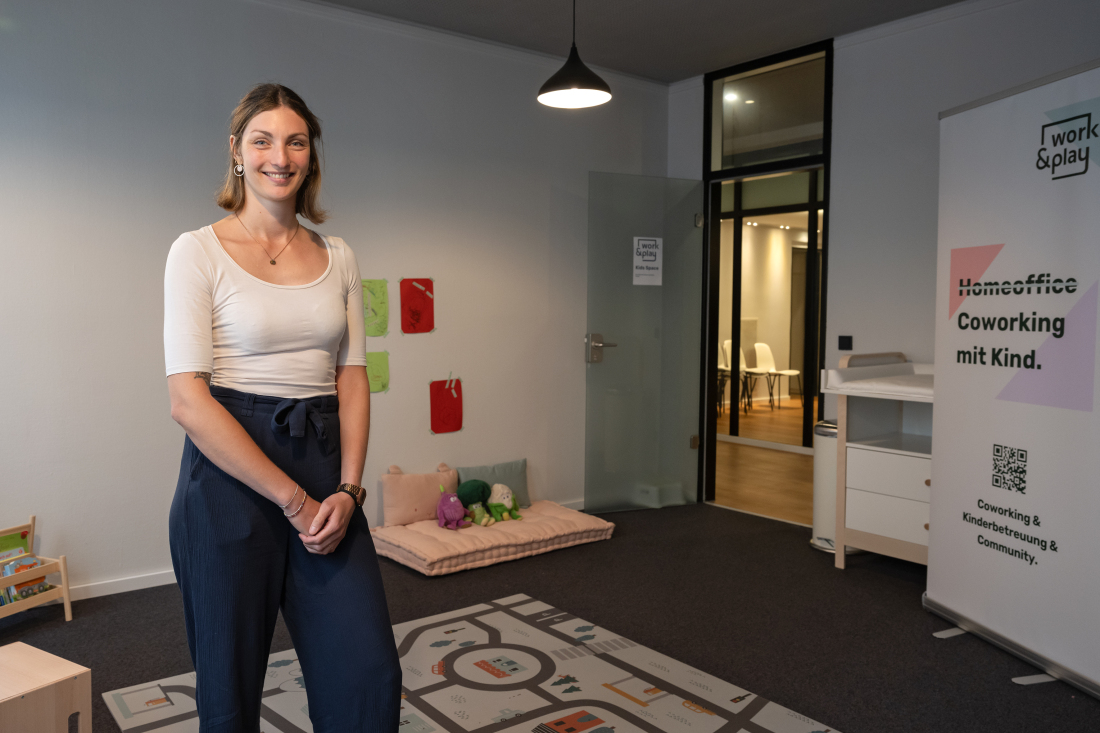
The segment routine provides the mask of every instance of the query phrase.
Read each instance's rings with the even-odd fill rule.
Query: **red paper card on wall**
[[[407,278],[400,281],[401,312],[401,324],[402,332],[406,334],[423,333],[431,332],[435,328],[434,319],[434,282],[429,278]]]
[[[462,383],[460,379],[453,379],[434,381],[430,383],[431,419],[431,431],[437,434],[455,432],[462,428],[463,416]]]

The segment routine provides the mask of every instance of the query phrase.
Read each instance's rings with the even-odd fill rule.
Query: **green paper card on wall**
[[[388,331],[388,285],[386,279],[362,279],[362,285],[366,336],[371,337],[387,336]]]
[[[370,392],[374,393],[379,392],[387,392],[389,389],[390,379],[389,356],[388,352],[385,351],[381,352],[367,352],[366,357],[367,363],[366,367],[370,388]]]

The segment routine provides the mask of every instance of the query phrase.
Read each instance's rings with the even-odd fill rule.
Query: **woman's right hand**
[[[293,527],[301,534],[309,535],[311,526],[320,508],[321,504],[311,497],[307,497],[304,505],[298,513],[292,518],[288,518]],[[292,508],[296,509],[301,497],[294,501]]]

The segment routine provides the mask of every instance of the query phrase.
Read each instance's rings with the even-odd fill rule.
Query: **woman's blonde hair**
[[[309,167],[305,179],[297,193],[296,212],[316,224],[322,224],[327,218],[328,214],[318,203],[321,186],[321,122],[294,91],[280,84],[266,83],[254,86],[242,99],[232,113],[230,124],[230,134],[234,136],[237,150],[229,149],[228,168],[223,186],[215,201],[221,207],[236,214],[245,204],[245,190],[243,178],[235,175],[234,168],[243,134],[252,118],[261,113],[281,107],[287,107],[299,115],[306,124],[310,141],[310,154]]]

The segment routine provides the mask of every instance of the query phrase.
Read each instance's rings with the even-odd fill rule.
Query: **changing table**
[[[835,567],[844,569],[848,546],[927,565],[931,470],[933,378],[932,365],[910,363],[903,353],[848,355],[841,359],[840,368],[822,371],[822,392],[838,396],[836,535]]]

